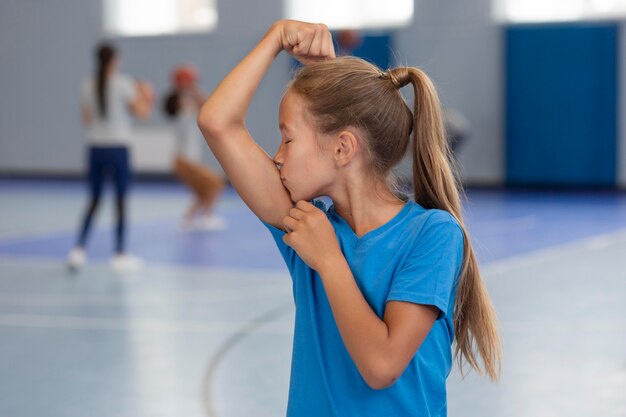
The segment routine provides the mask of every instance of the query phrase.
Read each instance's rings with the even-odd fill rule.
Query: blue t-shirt
[[[320,201],[312,201],[315,205],[325,211],[334,228],[341,248],[360,290],[375,313],[382,319],[386,302],[394,300],[436,306],[440,313],[430,332],[400,378],[390,387],[380,390],[371,389],[362,378],[342,340],[320,277],[282,239],[285,232],[267,224],[287,265],[293,280],[293,292],[296,308],[293,352],[287,417],[411,417],[446,416],[446,380],[452,365],[451,345],[454,337],[452,320],[457,281],[463,254],[463,234],[456,220],[447,212],[433,209],[428,210],[413,202],[408,202],[392,220],[359,238],[344,219],[335,212],[332,206],[327,210]]]

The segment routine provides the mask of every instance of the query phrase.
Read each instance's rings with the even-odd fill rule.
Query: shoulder
[[[427,218],[424,226],[432,227],[444,225],[448,227],[456,228],[460,229],[460,225],[456,219],[452,214],[447,211],[438,209],[431,209],[426,211]]]
[[[433,240],[453,241],[457,241],[462,244],[464,237],[463,231],[459,223],[454,216],[445,210],[435,209],[424,209],[415,203],[416,208],[412,210],[411,222],[415,240],[415,245],[426,244],[430,244]]]

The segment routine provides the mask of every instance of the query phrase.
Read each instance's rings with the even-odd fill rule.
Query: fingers
[[[305,216],[305,212],[298,208],[295,208],[295,207],[289,210],[289,216],[297,220],[300,220]]]
[[[322,55],[323,49],[323,43],[325,38],[325,34],[324,30],[323,25],[316,25],[312,40],[307,55],[314,57],[320,57],[324,55]]]
[[[307,55],[314,58],[329,58],[334,57],[334,48],[332,44],[332,36],[327,26],[323,24],[316,24],[315,29],[311,43]]]
[[[307,202],[302,200],[303,201],[298,202],[297,206],[290,209],[288,216],[285,216],[282,221],[285,231],[289,233],[295,230],[299,222],[304,219],[311,208],[315,209],[315,207]],[[297,207],[299,205],[301,207]]]
[[[283,224],[284,228],[287,233],[293,232],[296,228],[298,224],[298,220],[295,219],[289,216],[287,216],[283,218]]]
[[[306,214],[305,212],[297,208],[292,208],[289,212],[288,216],[285,216],[282,221],[283,221],[283,225],[286,232],[289,233],[296,229],[298,222],[304,218]]]
[[[297,36],[297,31],[296,33],[290,32],[292,33],[287,33],[284,38],[283,45],[283,47],[287,49],[289,47],[293,48],[293,47],[297,45],[298,41]]]
[[[322,28],[321,35],[320,39],[321,39],[320,45],[321,45],[318,55],[321,58],[331,58],[329,59],[335,58],[335,54],[334,47],[332,39],[332,34],[325,25],[320,25]]]
[[[315,210],[316,208],[314,205],[305,200],[301,200],[297,202],[295,207],[300,210],[306,213],[306,212],[310,212]]]
[[[329,57],[329,38],[330,32],[323,32],[321,37],[320,48],[319,56],[324,57]]]
[[[310,56],[311,47],[315,39],[316,30],[311,27],[308,27],[301,29],[297,32],[298,36],[298,44],[294,46],[293,50],[297,55],[304,56]]]
[[[326,57],[333,59],[336,57],[332,37],[330,31],[327,31],[325,35],[325,40],[327,45],[326,48]]]
[[[304,63],[311,61],[308,58],[315,60],[322,58],[335,58],[334,48],[332,41],[332,36],[327,26],[323,24],[315,24],[290,21],[285,28],[283,43],[285,49]]]

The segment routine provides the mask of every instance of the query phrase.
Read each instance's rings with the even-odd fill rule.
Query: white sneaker
[[[120,273],[124,273],[135,272],[140,270],[144,267],[144,262],[139,258],[135,256],[127,254],[118,254],[113,257],[111,261],[111,266],[114,271]]]
[[[226,229],[228,224],[226,220],[220,217],[213,215],[209,215],[211,216],[206,216],[201,219],[196,227],[200,230],[213,231],[218,231]]]
[[[86,262],[86,254],[84,249],[80,247],[74,247],[69,253],[67,259],[67,267],[72,271],[76,271],[83,267]]]

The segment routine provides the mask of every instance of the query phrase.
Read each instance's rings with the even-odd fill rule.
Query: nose
[[[281,143],[275,155],[274,156],[273,161],[279,171],[282,168],[283,164],[282,145]]]

